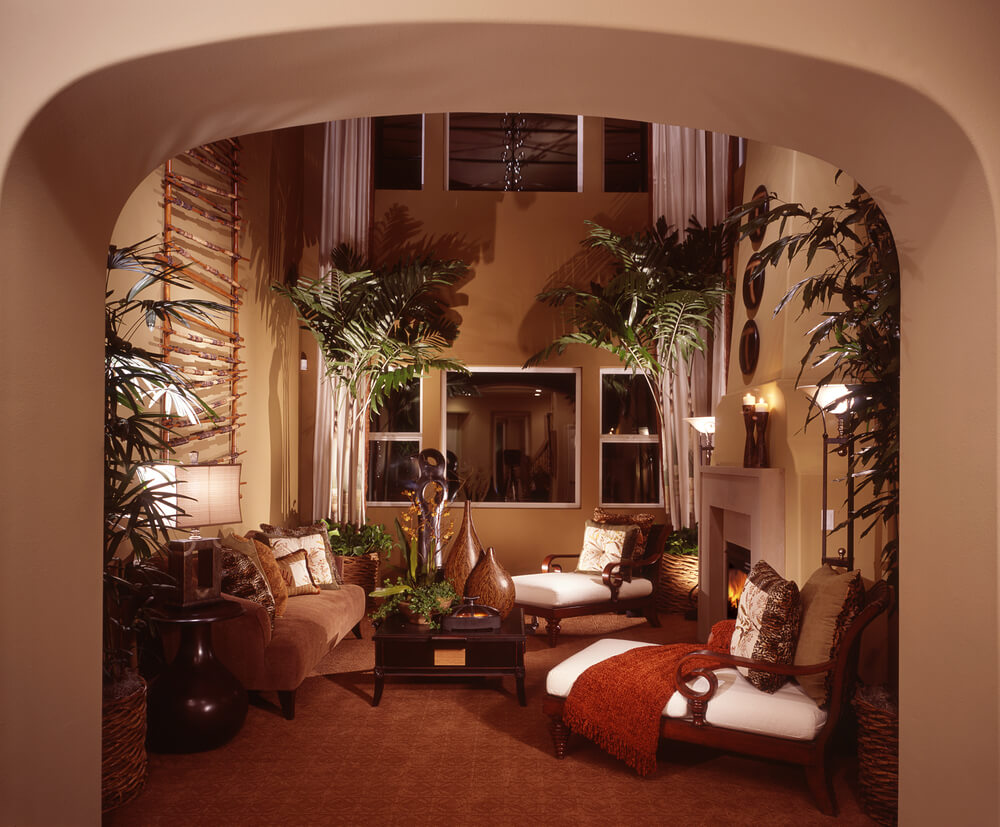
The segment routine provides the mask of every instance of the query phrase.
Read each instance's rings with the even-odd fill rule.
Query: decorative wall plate
[[[759,356],[760,342],[759,330],[754,320],[748,320],[744,326],[740,336],[739,345],[739,362],[742,373],[746,375],[752,374],[756,368]]]
[[[748,214],[748,220],[752,221],[762,217],[769,211],[769,194],[766,186],[762,184],[755,189],[751,201],[759,201],[759,205],[754,207]],[[764,237],[766,228],[761,226],[748,235],[753,250],[758,250]]]
[[[766,266],[759,254],[755,253],[749,258],[743,275],[742,288],[742,296],[745,307],[749,310],[756,310],[759,306],[762,298],[765,282],[765,274]]]

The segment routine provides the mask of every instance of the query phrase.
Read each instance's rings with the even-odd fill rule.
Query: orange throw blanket
[[[640,647],[609,658],[590,667],[577,678],[565,702],[562,717],[570,729],[592,740],[608,753],[622,760],[643,776],[655,770],[661,718],[666,703],[675,690],[675,675],[677,664],[688,653],[707,648],[705,644],[673,644]],[[691,660],[691,668],[715,668],[721,664],[709,657],[699,657]]]

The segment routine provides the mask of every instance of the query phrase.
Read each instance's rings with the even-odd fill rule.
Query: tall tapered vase
[[[468,577],[479,561],[483,551],[482,545],[478,538],[472,518],[470,500],[465,500],[463,520],[455,539],[444,567],[445,578],[451,583],[458,595],[463,595]]]
[[[506,617],[512,609],[515,601],[515,587],[511,575],[498,563],[493,547],[488,547],[467,580],[464,592],[465,596],[479,598],[478,602],[496,608],[502,617]]]

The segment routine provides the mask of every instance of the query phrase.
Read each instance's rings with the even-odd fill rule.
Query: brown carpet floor
[[[136,800],[104,816],[106,825],[510,825],[622,825],[626,824],[749,825],[873,824],[859,809],[855,764],[847,754],[835,761],[834,785],[840,812],[838,820],[823,816],[814,806],[801,768],[675,743],[661,743],[656,773],[643,778],[581,737],[573,735],[566,759],[556,761],[541,705],[547,669],[602,635],[664,643],[695,640],[695,624],[677,615],[663,615],[663,629],[653,629],[642,619],[608,615],[565,620],[559,646],[550,650],[543,634],[529,637],[526,656],[528,707],[518,706],[513,678],[464,682],[387,679],[380,707],[371,707],[374,654],[369,625],[362,640],[350,637],[337,646],[298,690],[296,719],[283,720],[273,697],[251,707],[244,728],[227,746],[209,752],[189,755],[150,755],[148,784]]]

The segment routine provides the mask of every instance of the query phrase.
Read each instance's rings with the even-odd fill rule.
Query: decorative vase
[[[483,548],[475,530],[471,514],[471,501],[465,500],[463,520],[451,549],[444,567],[445,578],[450,582],[458,595],[464,595],[466,583],[472,571],[479,561],[483,552]]]
[[[497,561],[493,547],[489,547],[485,551],[467,579],[464,592],[465,596],[477,597],[480,603],[496,608],[503,619],[512,611],[515,600],[515,588],[513,580],[509,574]]]

